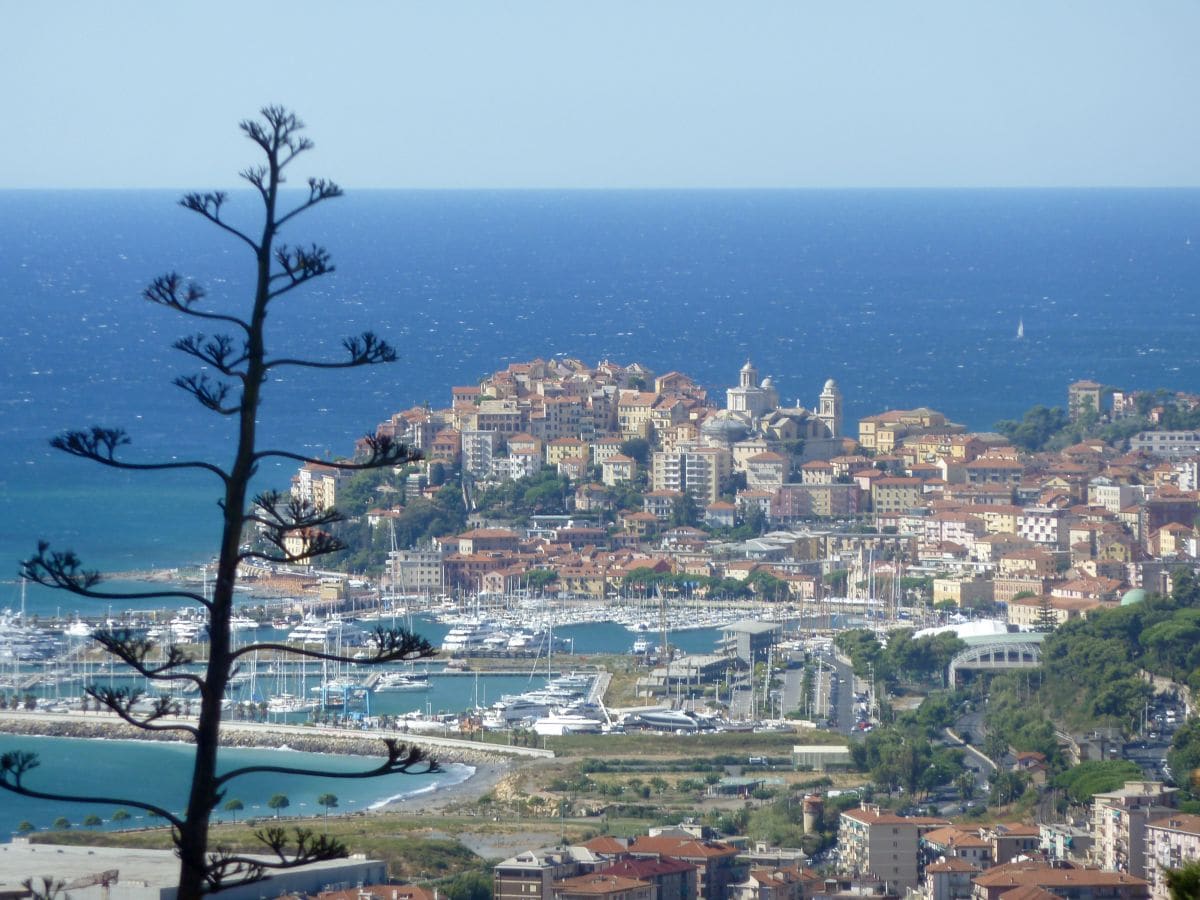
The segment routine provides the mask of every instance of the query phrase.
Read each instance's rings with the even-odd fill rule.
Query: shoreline
[[[369,812],[440,812],[454,805],[473,802],[490,791],[515,767],[516,761],[503,754],[423,740],[418,736],[389,732],[374,734],[363,732],[330,733],[328,728],[315,733],[313,729],[303,726],[264,725],[246,729],[243,722],[230,729],[223,722],[220,747],[306,752],[379,758],[382,739],[394,737],[406,743],[419,745],[440,763],[464,765],[473,770],[465,779],[450,783],[438,783],[432,788],[390,798],[371,808]],[[0,714],[0,735],[96,740],[132,740],[171,743],[191,743],[185,735],[169,732],[147,732],[126,723],[98,715],[94,718],[83,714],[42,714],[3,710]]]

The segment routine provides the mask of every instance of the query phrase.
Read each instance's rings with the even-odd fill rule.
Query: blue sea
[[[110,741],[4,736],[4,749],[37,753],[41,766],[26,775],[25,784],[32,789],[48,792],[135,799],[153,803],[180,814],[187,800],[192,750],[187,744],[128,741]],[[315,801],[323,793],[334,793],[339,805],[330,814],[362,811],[400,797],[414,795],[463,781],[473,773],[473,767],[448,763],[440,774],[398,775],[367,779],[325,778],[264,773],[250,774],[230,781],[226,799],[239,798],[245,807],[239,818],[272,816],[266,802],[278,792],[289,798],[286,816],[318,816],[325,812]],[[103,820],[102,828],[132,828],[164,824],[129,805],[68,803],[30,798],[2,792],[0,796],[0,841],[5,841],[24,820],[45,831],[60,816],[67,818],[73,828],[80,828],[84,817],[94,813]],[[270,765],[321,769],[334,772],[362,772],[380,764],[378,758],[248,749],[222,749],[220,767],[223,772],[247,766]],[[110,817],[120,807],[130,814],[129,820],[113,822]],[[139,773],[136,788],[123,787],[131,771]],[[232,813],[220,812],[215,817],[231,817]],[[86,754],[86,766],[79,765]]]
[[[269,385],[261,416],[263,444],[319,454],[344,452],[377,422],[413,404],[448,405],[450,386],[469,383],[513,361],[567,354],[594,363],[606,358],[691,373],[721,399],[747,357],[775,381],[786,401],[812,406],[826,377],[836,378],[844,394],[849,430],[859,416],[889,408],[929,405],[978,430],[1038,403],[1063,404],[1067,383],[1083,376],[1125,387],[1200,389],[1200,190],[857,191],[559,192],[356,192],[293,222],[284,240],[327,245],[338,271],[277,305],[269,319],[271,350],[336,358],[341,337],[371,328],[396,343],[402,358],[397,365],[337,374],[285,371]],[[167,192],[0,192],[0,290],[5,318],[0,337],[0,577],[8,580],[41,536],[77,550],[88,565],[115,571],[184,564],[211,558],[217,535],[216,484],[206,477],[114,472],[55,453],[46,441],[61,430],[96,424],[128,428],[131,460],[225,459],[229,454],[230,424],[201,410],[170,381],[193,370],[170,343],[202,327],[140,299],[140,290],[157,274],[175,270],[205,286],[213,309],[235,311],[247,295],[253,263],[244,247],[178,206]],[[234,195],[232,218],[249,224],[255,207],[249,195]],[[293,466],[264,467],[262,482],[286,488]],[[17,588],[0,582],[0,607],[16,604]]]

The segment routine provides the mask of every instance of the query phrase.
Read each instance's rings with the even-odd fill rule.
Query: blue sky
[[[295,2],[12,0],[3,4],[6,38],[0,64],[5,93],[0,188],[225,186],[252,157],[235,124],[265,103],[285,103],[304,117],[318,148],[308,164],[349,187],[494,188],[548,187],[1200,186],[1200,123],[1194,94],[1200,82],[1200,4],[1192,0],[941,2],[716,2],[663,0],[423,2]]]

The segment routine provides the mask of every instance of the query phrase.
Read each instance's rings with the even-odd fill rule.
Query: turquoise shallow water
[[[191,750],[187,745],[143,742],[0,736],[0,751],[24,750],[38,753],[42,765],[26,775],[26,785],[48,793],[103,795],[147,800],[179,813],[185,800],[190,770]],[[251,774],[231,782],[227,798],[240,798],[246,808],[239,817],[272,815],[265,802],[276,793],[286,794],[290,801],[286,814],[312,817],[323,813],[315,799],[326,791],[339,797],[338,813],[362,810],[396,797],[428,791],[466,779],[474,770],[470,767],[451,763],[442,774],[430,775],[397,775],[371,779],[318,778],[269,774]],[[66,816],[77,829],[87,815],[94,813],[104,819],[104,828],[161,824],[128,806],[132,818],[123,824],[110,822],[117,805],[68,803],[27,798],[0,791],[0,841],[16,829],[22,820],[47,829],[56,818]],[[369,757],[339,756],[278,750],[222,749],[220,758],[222,771],[249,765],[277,765],[320,768],[340,772],[361,771],[378,763]]]

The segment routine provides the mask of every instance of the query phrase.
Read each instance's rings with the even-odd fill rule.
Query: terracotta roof
[[[631,890],[642,887],[650,887],[649,883],[639,879],[612,875],[604,875],[597,873],[593,873],[559,880],[554,882],[555,890],[575,894],[591,894],[602,895]]]
[[[643,880],[647,880],[659,876],[683,873],[697,868],[690,863],[681,860],[670,858],[666,859],[644,858],[624,858],[604,868],[595,870],[595,874],[603,874],[614,875]]]
[[[1200,815],[1181,813],[1174,813],[1155,819],[1148,822],[1146,826],[1164,829],[1185,832],[1189,834],[1200,834]]]
[[[980,871],[978,867],[964,859],[952,856],[941,860],[926,867],[926,873],[951,872],[975,872]]]
[[[1012,870],[1007,867],[996,867],[973,879],[974,883],[983,887],[1002,887],[1009,884],[1015,887],[1033,885],[1045,887],[1087,886],[1097,887],[1119,885],[1147,885],[1144,880],[1127,874],[1093,869],[1073,869],[1053,868],[1043,863],[1027,868]]]
[[[638,837],[630,848],[630,852],[636,854],[652,854],[683,859],[700,858],[717,858],[737,855],[737,848],[722,842],[701,840],[693,838],[657,837]]]

